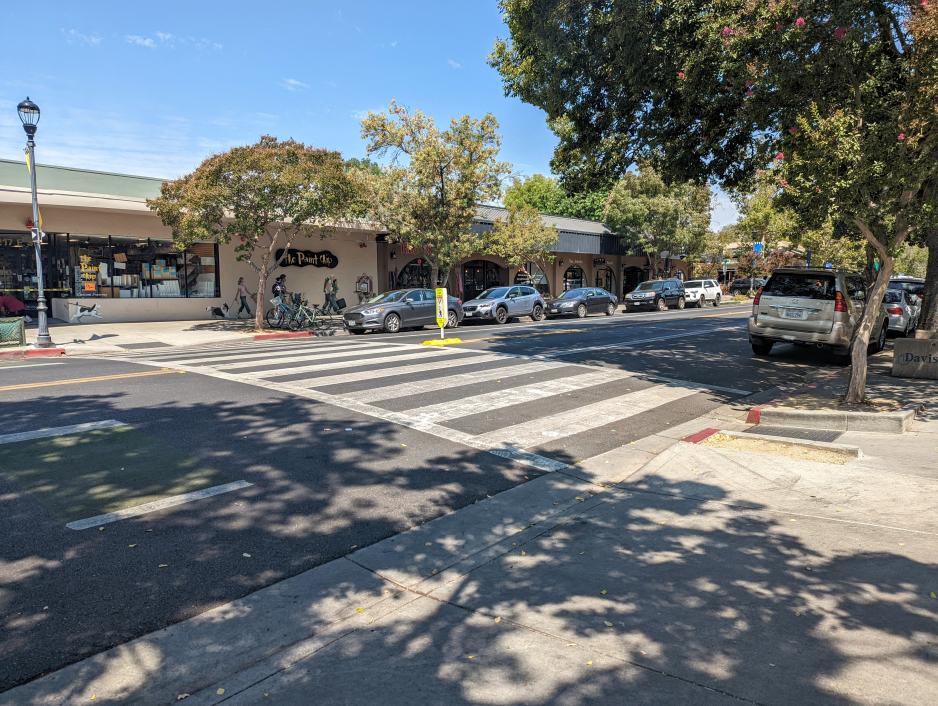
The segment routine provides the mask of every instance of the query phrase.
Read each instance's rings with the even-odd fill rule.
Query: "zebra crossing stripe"
[[[399,347],[387,346],[382,346],[364,350],[356,348],[324,351],[312,349],[300,354],[292,355],[292,351],[286,353],[280,352],[261,358],[252,356],[253,360],[237,360],[229,363],[229,359],[214,363],[211,367],[232,371],[236,371],[240,369],[255,367],[268,363],[278,365],[283,363],[308,362],[326,359],[331,360],[341,356],[358,355],[365,353],[388,353],[403,350]],[[202,360],[191,364],[200,365]]]
[[[514,366],[452,375],[440,375],[420,381],[398,384],[393,384],[350,393],[344,393],[344,397],[364,402],[377,402],[406,396],[430,393],[453,387],[502,379],[509,380],[515,377],[542,372],[568,366],[561,363],[534,362],[518,364]]]
[[[249,349],[240,348],[228,353],[209,355],[178,355],[166,361],[184,364],[222,363],[226,361],[235,361],[252,358],[272,358],[278,355],[288,355],[306,352],[312,354],[325,354],[338,355],[344,352],[366,351],[375,346],[360,343],[342,346],[326,347],[319,345],[309,345],[268,348],[268,347]],[[159,358],[159,360],[167,360],[167,358]]]
[[[356,382],[364,380],[378,380],[405,374],[428,372],[450,368],[459,365],[504,361],[503,357],[496,354],[489,354],[468,358],[463,358],[457,361],[451,360],[438,360],[428,363],[408,366],[404,368],[391,367],[375,370],[371,369],[345,373],[336,371],[318,375],[313,379],[302,381],[293,381],[289,383],[291,386],[304,389],[310,389]],[[437,379],[446,379],[444,375]]]
[[[445,402],[408,410],[408,414],[423,421],[440,422],[533,401],[540,400],[606,383],[622,377],[602,371],[589,372],[584,369],[565,379],[534,383],[464,398],[456,402]]]
[[[676,386],[661,385],[630,393],[519,424],[498,429],[478,436],[479,443],[493,446],[502,444],[517,448],[527,448],[552,440],[591,430],[653,409],[664,404],[698,393],[699,390]]]
[[[390,363],[417,359],[430,356],[434,357],[438,354],[447,357],[457,354],[465,355],[466,351],[462,350],[431,348],[423,348],[418,352],[394,356],[381,356],[374,358],[364,358],[354,361],[338,361],[308,365],[300,364],[274,370],[265,370],[252,373],[252,377],[260,379],[266,379],[301,373],[314,373],[323,371],[375,364]]]

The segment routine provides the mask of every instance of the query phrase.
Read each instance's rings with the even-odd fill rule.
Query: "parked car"
[[[716,307],[720,305],[722,298],[722,291],[719,284],[715,280],[709,279],[702,280],[691,280],[683,283],[687,303],[701,308],[709,303]]]
[[[511,318],[522,316],[528,316],[534,321],[539,321],[544,318],[546,307],[545,301],[539,292],[531,286],[518,285],[495,287],[486,289],[475,298],[464,303],[462,308],[467,319],[478,320],[493,320],[500,324],[504,324]]]
[[[900,289],[918,297],[920,299],[924,298],[925,284],[924,279],[900,275],[891,279],[888,285],[888,289]]]
[[[764,286],[756,294],[748,327],[749,337],[753,353],[757,355],[768,355],[776,343],[784,342],[818,347],[831,350],[840,355],[848,355],[866,305],[867,287],[862,275],[819,268],[781,268],[774,271]],[[871,335],[870,353],[879,352],[884,348],[889,324],[885,308],[881,307],[879,317]]]
[[[623,303],[626,312],[647,308],[664,311],[673,306],[682,309],[686,306],[685,290],[680,279],[664,279],[662,280],[652,280],[640,283],[635,289],[626,296]]]
[[[740,278],[733,281],[728,290],[730,294],[744,294],[753,291],[757,291],[758,289],[766,284],[766,280],[761,278]]]
[[[883,302],[888,316],[888,327],[890,331],[906,337],[910,336],[917,328],[921,311],[921,300],[915,295],[906,290],[900,289],[888,289],[885,294]]]
[[[579,288],[566,291],[556,298],[547,303],[547,318],[554,318],[560,316],[575,316],[582,318],[591,313],[604,313],[608,316],[612,316],[616,312],[618,301],[614,295],[602,288]]]
[[[381,330],[391,333],[396,333],[405,328],[413,327],[418,328],[429,325],[436,325],[436,303],[434,290],[428,289],[403,289],[382,293],[363,303],[345,310],[343,316],[349,332],[353,334],[361,334],[368,330]],[[455,328],[463,319],[463,308],[459,299],[453,296],[448,296],[447,328]]]

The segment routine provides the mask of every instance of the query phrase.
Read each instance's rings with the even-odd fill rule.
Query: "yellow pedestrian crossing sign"
[[[448,297],[446,288],[435,288],[436,312],[436,322],[441,331],[441,338],[443,335],[443,330],[447,324],[448,316]]]

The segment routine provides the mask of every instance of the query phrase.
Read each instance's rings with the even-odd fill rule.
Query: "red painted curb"
[[[698,444],[721,430],[714,428],[706,428],[685,438],[681,440],[688,443]]]
[[[12,358],[50,357],[52,356],[65,355],[66,351],[61,348],[29,348],[7,351],[0,351],[0,357],[5,359]]]
[[[283,339],[305,337],[309,337],[313,336],[313,332],[307,331],[303,331],[299,332],[285,332],[266,334],[259,334],[254,336],[253,340],[257,341],[279,339]]]
[[[764,405],[752,407],[749,411],[747,418],[747,423],[758,425],[761,419],[761,413]]]

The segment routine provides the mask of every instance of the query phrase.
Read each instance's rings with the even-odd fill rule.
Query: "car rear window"
[[[834,300],[836,288],[834,276],[830,276],[805,273],[774,273],[763,287],[763,296],[786,297],[794,297],[828,301]]]
[[[899,303],[902,301],[903,297],[901,292],[893,289],[894,290],[887,290],[884,296],[884,303]]]

